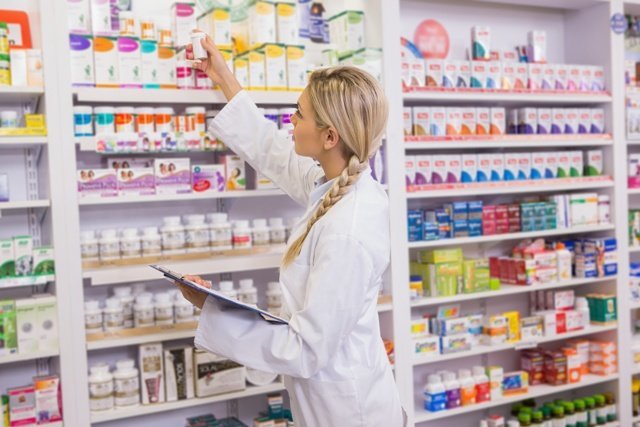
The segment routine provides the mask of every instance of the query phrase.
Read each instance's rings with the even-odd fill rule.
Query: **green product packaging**
[[[419,256],[420,262],[432,264],[446,263],[455,262],[463,262],[463,256],[461,247],[456,249],[442,249],[426,251],[420,251]]]
[[[478,259],[474,260],[465,260],[463,263],[464,293],[471,293],[485,291],[489,289],[490,283],[490,276],[488,264],[488,260],[484,259]]]
[[[429,275],[429,266],[430,265],[416,262],[410,262],[410,275],[422,276],[423,286],[423,292],[425,296],[434,296],[429,293],[428,279]]]
[[[16,353],[17,349],[16,314],[15,302],[12,300],[0,300],[0,356]]]
[[[8,395],[2,395],[1,397],[0,408],[0,420],[3,424],[1,425],[5,426],[9,426],[9,399]]]
[[[52,247],[42,247],[40,248],[36,248],[33,252],[33,263],[34,267],[33,272],[34,275],[50,275],[55,273],[54,252]]]
[[[14,248],[15,270],[16,276],[28,276],[32,274],[33,268],[33,240],[31,236],[16,236],[13,238]]]
[[[587,298],[590,311],[590,319],[592,324],[609,324],[617,322],[617,303],[615,295],[605,294],[588,294]]]
[[[431,296],[452,296],[461,293],[462,271],[462,262],[451,262],[449,263],[429,264],[428,287]]]
[[[15,262],[13,240],[9,239],[5,240],[0,240],[0,278],[4,278],[13,277],[15,274]]]

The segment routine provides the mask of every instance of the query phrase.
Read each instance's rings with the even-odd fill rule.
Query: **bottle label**
[[[476,385],[476,402],[478,403],[485,402],[490,400],[490,390],[489,383],[487,382],[485,383],[481,383]]]
[[[440,393],[432,393],[434,394],[425,393],[425,400],[424,405],[426,410],[431,412],[435,412],[445,410],[446,406],[447,397],[445,391]]]
[[[463,388],[461,390],[461,404],[464,406],[477,403],[476,402],[476,390],[474,386]]]
[[[457,389],[447,390],[446,393],[447,403],[446,405],[447,409],[452,409],[461,406],[461,399],[460,390],[459,388]]]

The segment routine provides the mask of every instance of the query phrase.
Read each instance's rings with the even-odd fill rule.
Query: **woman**
[[[213,299],[183,286],[181,290],[186,298],[203,309],[195,339],[197,346],[256,369],[282,374],[289,394],[296,425],[305,427],[330,426],[394,427],[403,425],[403,414],[391,369],[380,334],[376,303],[382,275],[389,265],[390,239],[387,195],[370,174],[367,163],[379,147],[387,118],[387,103],[380,85],[368,74],[352,67],[329,68],[314,72],[298,103],[298,110],[292,118],[294,144],[263,116],[237,81],[209,37],[201,41],[209,57],[194,64],[220,86],[229,102],[211,124],[210,131],[258,171],[273,181],[295,200],[308,208],[306,214],[294,229],[283,260],[280,279],[284,299],[282,316],[289,320],[289,325],[271,325],[247,311],[222,310]],[[211,285],[197,276],[188,277],[204,286]]]

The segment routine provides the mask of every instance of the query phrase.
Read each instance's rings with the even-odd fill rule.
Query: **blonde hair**
[[[311,74],[306,90],[315,114],[315,120],[319,129],[334,127],[339,135],[344,156],[348,161],[347,166],[337,178],[307,223],[304,231],[289,247],[283,258],[283,267],[289,265],[300,253],[303,244],[314,224],[328,212],[352,187],[366,168],[369,160],[379,148],[386,125],[388,114],[388,104],[383,90],[378,81],[369,74],[355,67],[343,66],[317,70]]]

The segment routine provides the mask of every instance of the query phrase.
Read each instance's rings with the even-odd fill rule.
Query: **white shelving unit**
[[[0,91],[0,97],[3,103],[18,103],[22,104],[30,102],[44,94],[44,88],[32,87],[3,87]]]
[[[0,365],[5,365],[19,362],[34,361],[40,359],[46,359],[59,356],[59,351],[47,351],[45,352],[32,353],[24,354],[14,354],[6,356],[0,356]]]
[[[2,136],[0,139],[0,147],[5,148],[20,148],[22,149],[42,146],[48,144],[48,138],[45,136],[40,137],[24,136]]]
[[[436,102],[442,104],[448,104],[464,102],[478,104],[524,104],[526,103],[538,105],[560,105],[606,103],[610,103],[612,99],[611,95],[601,94],[546,93],[510,92],[497,92],[493,93],[485,91],[476,91],[472,90],[462,91],[453,91],[423,90],[425,91],[408,92],[403,95],[404,100],[408,103],[412,103],[421,101]]]
[[[78,205],[83,206],[115,205],[122,204],[151,203],[178,202],[185,202],[197,200],[213,200],[218,199],[241,198],[266,197],[286,195],[282,190],[240,190],[238,191],[231,191],[216,193],[212,192],[204,193],[194,193],[171,195],[130,196],[94,198],[90,198],[80,199]]]
[[[39,208],[46,208],[50,206],[50,200],[27,200],[25,201],[18,201],[0,202],[0,210],[19,210]]]

